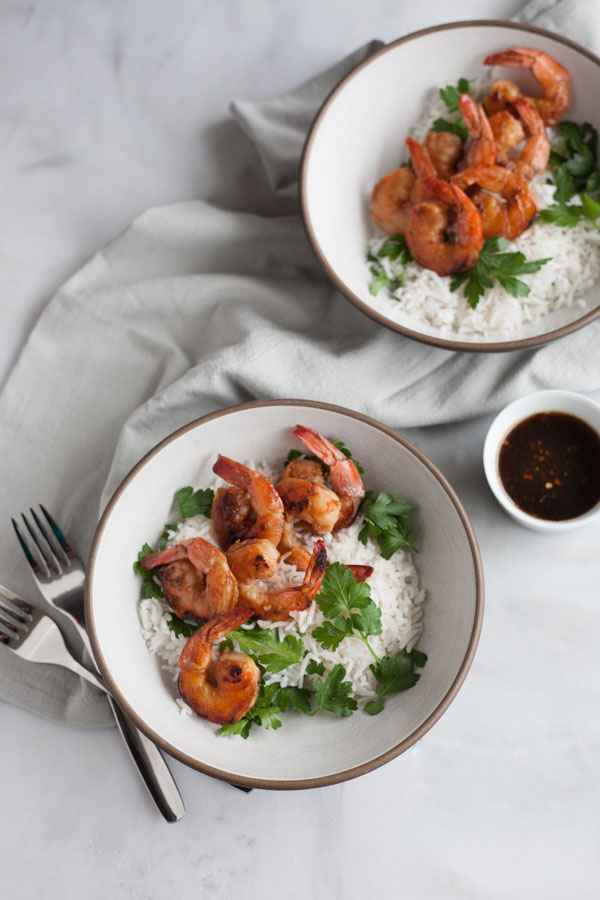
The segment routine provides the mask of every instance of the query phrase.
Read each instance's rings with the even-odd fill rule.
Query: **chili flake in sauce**
[[[600,435],[580,418],[561,412],[544,412],[530,416],[519,423],[509,432],[500,449],[499,460],[499,476],[506,491],[519,509],[528,514],[548,520],[561,520],[574,518],[593,508],[600,499]]]

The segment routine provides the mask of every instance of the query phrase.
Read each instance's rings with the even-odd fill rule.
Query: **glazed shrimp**
[[[453,185],[465,189],[469,189],[476,186],[484,190],[476,191],[473,200],[481,216],[481,224],[484,237],[499,235],[513,241],[532,223],[537,211],[537,207],[526,181],[517,173],[505,167],[496,166],[481,166],[463,170],[452,178]]]
[[[211,511],[211,518],[221,548],[226,551],[235,541],[243,539],[253,523],[255,517],[249,493],[239,487],[230,486],[219,488],[215,494]]]
[[[513,81],[506,80],[497,80],[492,83],[489,93],[483,101],[484,108],[490,119],[497,113],[505,111],[509,105],[522,95],[518,87]]]
[[[497,146],[489,121],[482,106],[478,106],[468,94],[461,94],[459,104],[460,110],[472,140],[466,155],[467,166],[492,165],[496,162]]]
[[[435,169],[440,178],[447,179],[455,172],[457,164],[463,152],[463,142],[458,135],[448,132],[428,131],[424,141],[424,146]],[[413,200],[426,199],[423,197],[413,197]]]
[[[341,506],[338,517],[333,526],[332,530],[337,531],[350,525],[356,517],[360,504],[365,493],[361,477],[353,460],[348,457],[338,448],[322,435],[303,426],[299,425],[294,429],[294,433],[310,451],[330,467],[329,476],[332,488],[341,502]]]
[[[325,574],[327,553],[323,542],[319,540],[315,544],[313,552],[302,584],[272,592],[266,591],[257,585],[254,578],[239,582],[240,596],[255,609],[256,614],[259,618],[275,621],[286,619],[291,611],[307,609],[318,592]]]
[[[306,523],[314,533],[319,535],[331,532],[339,518],[342,505],[341,500],[335,492],[324,485],[301,478],[283,477],[277,482],[276,487],[282,499],[286,513],[286,519],[279,548],[282,554],[287,554],[286,561],[294,565],[301,571],[306,571],[310,561],[310,554],[303,546],[294,529],[294,521],[300,521]]]
[[[538,109],[526,100],[521,98],[516,100],[514,105],[530,136],[524,146],[516,165],[517,170],[521,176],[527,180],[531,179],[535,173],[543,171],[547,167],[550,153],[550,144],[542,117]]]
[[[205,619],[228,612],[235,606],[238,598],[238,588],[236,580],[230,569],[225,556],[218,548],[201,538],[195,538],[183,541],[168,549],[147,555],[141,562],[146,569],[159,568],[158,574],[168,603],[178,616]]]
[[[405,233],[413,204],[432,197],[422,180],[427,176],[437,176],[438,172],[428,152],[416,141],[408,138],[406,142],[410,152],[413,168],[405,166],[385,175],[375,186],[372,196],[371,215],[376,225],[388,235]],[[440,166],[445,172],[453,155],[448,145],[430,138],[429,145],[434,147],[434,154]],[[435,132],[429,132],[427,137]]]
[[[410,167],[404,166],[385,175],[378,181],[373,190],[371,201],[371,215],[376,225],[386,234],[391,235],[405,232],[411,205],[411,195],[417,179],[415,174]]]
[[[254,615],[254,609],[239,607],[225,614],[211,619],[188,639],[179,658],[179,674],[178,685],[181,696],[198,715],[218,724],[230,724],[239,721],[254,705],[258,696],[260,684],[260,670],[254,661],[246,654],[225,649],[211,672],[213,644]]]
[[[425,268],[431,269],[441,276],[457,273],[474,266],[483,243],[482,225],[480,215],[470,199],[459,187],[436,178],[425,178],[425,184],[438,199],[413,205],[406,233],[407,243],[414,259]],[[447,239],[452,230],[455,234],[455,241],[451,242]]]
[[[280,553],[271,542],[265,539],[250,539],[242,541],[238,541],[229,548],[226,555],[228,564],[238,583],[248,583],[256,580],[268,578],[275,574],[281,558]]]
[[[284,511],[283,504],[273,484],[264,476],[240,463],[219,454],[217,461],[212,468],[214,472],[232,485],[248,492],[253,510],[256,515],[256,519],[243,536],[247,539],[252,538],[267,539],[277,547],[280,540],[284,525]]]
[[[528,98],[538,109],[546,125],[554,126],[560,121],[569,107],[571,98],[570,81],[570,76],[567,70],[545,52],[529,48],[514,47],[505,51],[490,55],[483,61],[487,65],[498,65],[523,68],[528,68],[542,89],[542,97]]]

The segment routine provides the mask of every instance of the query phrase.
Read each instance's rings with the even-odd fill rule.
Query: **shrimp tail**
[[[344,564],[353,574],[356,582],[359,583],[367,581],[370,577],[374,570],[372,566],[368,565],[348,564]]]
[[[302,586],[303,593],[312,600],[318,592],[326,572],[327,556],[327,552],[323,541],[316,540],[310,562],[307,568]]]

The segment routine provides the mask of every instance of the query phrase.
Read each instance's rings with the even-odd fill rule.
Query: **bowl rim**
[[[164,751],[190,767],[213,777],[245,787],[279,790],[288,790],[321,787],[352,779],[373,770],[390,761],[413,745],[437,722],[456,696],[470,668],[477,648],[482,625],[484,602],[484,585],[482,561],[474,529],[458,496],[445,477],[423,452],[404,437],[371,417],[345,407],[317,401],[294,399],[273,399],[252,401],[223,408],[198,418],[179,428],[159,442],[138,461],[117,487],[102,515],[93,538],[88,561],[85,585],[85,617],[92,649],[103,679],[120,706],[130,717],[140,730]],[[384,753],[359,765],[327,775],[314,778],[284,780],[239,776],[205,764],[179,749],[154,731],[129,704],[116,685],[105,661],[95,628],[93,580],[98,549],[113,509],[120,499],[125,489],[147,462],[165,447],[187,432],[215,419],[242,411],[274,406],[301,406],[339,413],[364,423],[386,434],[414,455],[430,472],[445,491],[457,511],[470,547],[475,576],[475,607],[473,623],[466,651],[456,676],[437,706],[410,735]]]
[[[544,519],[531,515],[518,507],[503,486],[498,469],[498,460],[500,448],[504,437],[523,420],[540,412],[562,412],[579,418],[600,435],[600,430],[588,415],[578,410],[574,412],[574,405],[582,406],[594,411],[600,418],[600,403],[585,394],[575,391],[557,388],[549,388],[531,392],[517,398],[504,406],[495,416],[487,431],[482,452],[484,472],[490,489],[500,506],[518,523],[542,533],[555,534],[576,529],[600,517],[600,503],[580,515],[570,519],[554,520]],[[529,407],[529,411],[523,411]]]
[[[502,27],[546,37],[570,47],[586,57],[600,68],[600,58],[578,43],[541,27],[498,19],[474,19],[447,23],[418,30],[386,44],[350,70],[329,93],[318,110],[309,129],[302,152],[299,173],[299,196],[302,221],[309,242],[320,264],[339,291],[363,313],[391,330],[422,343],[449,350],[480,352],[498,352],[528,349],[542,345],[578,330],[600,316],[600,305],[577,319],[549,332],[515,340],[485,342],[481,341],[470,342],[429,335],[393,321],[366,303],[345,284],[328,262],[317,239],[308,210],[306,183],[311,149],[323,118],[329,107],[346,84],[375,59],[403,44],[435,32],[468,27]]]

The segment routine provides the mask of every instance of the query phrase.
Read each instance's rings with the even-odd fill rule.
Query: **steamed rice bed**
[[[473,311],[460,290],[453,293],[449,288],[451,279],[424,268],[413,261],[404,267],[387,259],[379,260],[391,280],[405,272],[405,285],[389,293],[385,288],[372,298],[371,305],[388,318],[398,322],[407,314],[445,333],[453,332],[465,335],[501,336],[540,321],[548,314],[562,308],[580,307],[583,314],[590,307],[582,295],[600,278],[600,233],[590,222],[581,221],[571,228],[536,221],[511,243],[506,252],[522,252],[528,260],[552,257],[537,273],[519,276],[531,289],[528,296],[516,298],[508,294],[497,282],[483,296]],[[410,132],[416,140],[423,141],[434,119],[447,116],[447,109],[436,88],[422,117]],[[533,177],[531,185],[539,211],[551,205],[556,185],[546,183],[552,173],[549,169]],[[483,98],[491,84],[490,80],[471,80],[472,95]],[[368,250],[375,255],[389,238],[377,229]]]
[[[372,565],[374,570],[368,581],[373,599],[381,611],[382,634],[369,637],[369,642],[379,656],[398,655],[403,648],[410,650],[415,646],[422,631],[422,607],[426,593],[419,585],[419,576],[410,553],[399,549],[388,561],[382,557],[376,544],[369,540],[364,547],[357,539],[363,522],[360,515],[351,526],[335,533],[324,535],[328,563],[339,562]],[[351,637],[344,639],[335,651],[325,649],[311,637],[313,628],[325,620],[314,601],[307,610],[291,613],[289,620],[278,623],[258,620],[259,627],[277,628],[281,639],[287,634],[301,635],[306,653],[301,662],[275,674],[267,674],[265,683],[279,682],[283,687],[292,686],[314,687],[314,676],[306,675],[306,668],[311,660],[323,663],[327,672],[340,662],[346,669],[346,678],[353,683],[352,697],[365,702],[377,695],[377,683],[369,668],[374,658],[362,641]],[[142,636],[150,653],[155,654],[176,681],[178,673],[178,659],[187,639],[172,632],[168,623],[172,614],[166,600],[157,598],[142,598],[138,607]],[[185,520],[171,536],[168,546],[193,537],[201,537],[218,546],[218,540],[211,520],[201,515]],[[274,577],[261,583],[270,591],[302,582],[305,574],[283,561]],[[267,466],[248,462],[248,466],[275,480],[278,473]],[[195,714],[174,690],[174,697],[182,714]],[[311,552],[316,536],[298,532],[303,543]],[[216,489],[226,483],[219,479],[210,486]]]

